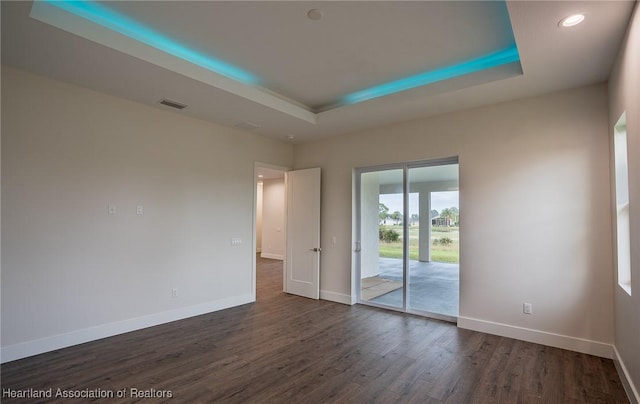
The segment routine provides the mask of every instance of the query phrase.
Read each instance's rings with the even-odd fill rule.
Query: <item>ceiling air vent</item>
[[[251,122],[246,121],[233,125],[237,128],[243,129],[249,131],[251,131],[259,128],[262,126]]]
[[[183,104],[173,101],[166,99],[164,99],[160,101],[160,105],[161,104],[174,108],[182,110],[183,109],[187,107],[187,105]]]

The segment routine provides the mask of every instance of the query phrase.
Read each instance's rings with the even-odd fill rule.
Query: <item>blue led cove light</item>
[[[519,53],[515,44],[510,47],[472,60],[415,75],[379,85],[355,92],[345,96],[340,100],[344,104],[353,104],[418,87],[484,70],[519,61]]]
[[[228,78],[250,85],[256,85],[259,81],[256,76],[221,60],[205,55],[187,47],[128,17],[92,1],[44,0],[47,3],[126,36],[169,54]]]

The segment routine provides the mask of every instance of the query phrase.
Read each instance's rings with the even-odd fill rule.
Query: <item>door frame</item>
[[[403,170],[403,196],[406,192],[406,163],[393,163],[388,164],[355,168],[354,171],[355,179],[354,228],[354,261],[355,265],[354,268],[355,292],[355,303],[367,305],[384,309],[402,312],[406,312],[406,295],[407,289],[406,280],[406,270],[407,260],[403,258],[403,303],[402,307],[389,306],[372,302],[363,301],[361,294],[361,261],[360,246],[362,238],[361,227],[361,175],[365,173],[392,170]],[[403,257],[406,256],[408,245],[403,244]],[[403,197],[403,211],[405,202]],[[403,233],[405,225],[403,220]]]
[[[292,170],[290,167],[280,166],[262,162],[256,161],[254,163],[253,176],[253,203],[252,210],[253,214],[252,223],[252,253],[251,257],[252,267],[252,288],[251,293],[252,301],[256,302],[256,294],[257,288],[256,282],[257,274],[256,269],[257,264],[256,260],[257,238],[257,184],[259,180],[257,172],[259,168],[263,168],[278,171],[285,173]],[[285,232],[285,245],[286,247],[287,233],[287,219],[286,215],[287,207],[287,199],[285,196],[284,201],[284,212],[285,210],[283,231]],[[286,279],[284,274],[286,270],[286,250],[285,252],[283,262],[283,292],[285,289],[285,285]]]
[[[353,225],[352,232],[353,236],[352,283],[353,287],[352,294],[354,303],[366,305],[394,311],[403,312],[446,321],[456,323],[458,318],[446,315],[411,308],[408,304],[408,300],[409,260],[409,248],[408,237],[404,236],[403,249],[403,302],[402,307],[395,307],[362,300],[361,291],[361,255],[359,250],[361,237],[361,174],[371,172],[403,169],[403,216],[409,211],[408,190],[408,169],[453,164],[458,164],[458,184],[460,184],[460,164],[458,156],[447,157],[387,164],[354,168],[353,173],[354,184],[353,207]],[[403,220],[403,234],[409,235],[408,220]],[[462,261],[461,256],[458,265],[459,274],[462,274]],[[462,248],[462,232],[460,229],[460,239],[459,254]],[[460,192],[460,185],[457,192]]]

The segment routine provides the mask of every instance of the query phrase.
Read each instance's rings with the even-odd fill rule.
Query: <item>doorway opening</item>
[[[273,293],[275,285],[273,285],[274,280],[279,280],[279,291],[283,292],[283,270],[286,251],[286,203],[285,172],[289,170],[284,167],[280,167],[256,162],[255,171],[255,215],[254,253],[253,266],[255,283],[252,288],[256,294],[256,298],[263,297],[265,293]]]
[[[252,261],[252,296],[255,301],[257,281],[256,271],[257,253],[261,258],[282,260],[284,268],[282,290],[287,293],[319,300],[320,292],[320,253],[322,249],[320,245],[320,201],[321,169],[317,167],[297,170],[289,170],[285,167],[256,162],[254,173],[254,227]],[[272,201],[273,213],[269,207],[270,201]]]
[[[262,301],[279,296],[283,293],[283,283],[284,269],[282,260],[262,258],[259,253],[256,256],[256,301]]]
[[[405,163],[380,167],[369,167],[356,170],[357,230],[356,283],[357,299],[359,303],[408,312],[451,321],[457,321],[459,302],[459,281],[460,209],[459,204],[458,161],[456,157],[441,160]]]

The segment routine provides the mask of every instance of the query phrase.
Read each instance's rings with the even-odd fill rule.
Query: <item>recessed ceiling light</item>
[[[264,176],[260,174],[259,176],[258,174],[258,178],[263,178]]]
[[[287,139],[290,140],[294,140],[295,138],[295,136],[291,135],[287,136]]]
[[[312,9],[308,11],[307,15],[309,19],[316,21],[322,19],[324,13],[322,10],[316,9]]]
[[[577,25],[584,21],[586,15],[582,14],[574,14],[564,18],[559,22],[559,26],[562,27],[572,27]]]

